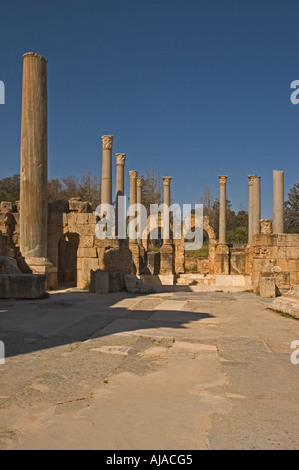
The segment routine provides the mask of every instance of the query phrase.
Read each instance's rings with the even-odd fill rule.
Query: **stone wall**
[[[229,250],[230,260],[230,269],[229,271],[231,275],[236,275],[245,274],[246,272],[246,249],[247,245],[234,245],[232,248],[231,246]]]
[[[258,291],[260,282],[260,278],[263,273],[271,273],[275,278],[278,289],[288,289],[292,285],[299,284],[299,234],[259,234],[254,236],[251,257],[252,255],[252,280],[256,291]]]

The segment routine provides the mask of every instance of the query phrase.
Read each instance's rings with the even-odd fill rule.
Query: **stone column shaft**
[[[120,205],[120,201],[117,199],[121,196],[124,196],[124,170],[125,166],[126,154],[122,153],[118,153],[117,155],[116,153],[116,217],[115,221],[116,227],[116,236],[120,235],[119,234],[118,221],[119,211],[122,212],[124,211],[124,206]]]
[[[273,173],[273,234],[284,233],[284,172],[282,171],[274,170]]]
[[[250,245],[252,244],[253,236],[253,181],[255,177],[255,175],[249,175],[248,177],[249,191],[248,213],[248,244]]]
[[[138,172],[136,171],[129,171],[130,181],[130,200],[129,202],[130,206],[137,204],[137,182]],[[129,236],[129,241],[132,243],[137,243],[136,237],[135,233],[133,236],[133,233],[130,229]],[[131,215],[129,219],[130,223],[135,218],[136,214],[135,212],[135,215]]]
[[[101,189],[101,204],[108,204],[112,205],[112,155],[113,141],[114,137],[111,135],[102,136],[102,166]]]
[[[219,244],[226,244],[226,191],[227,177],[226,175],[223,175],[219,176],[219,191],[220,189],[219,196]]]
[[[259,176],[255,176],[253,180],[253,208],[252,223],[253,227],[252,230],[253,235],[258,234],[260,233],[260,229],[261,209],[261,179]]]
[[[144,178],[141,177],[137,178],[137,204],[140,205],[142,204],[142,191],[143,179]],[[138,237],[138,245],[141,246],[142,246],[142,242],[141,237]],[[140,216],[140,213],[139,214]]]
[[[170,191],[171,177],[163,177],[164,198],[163,202],[166,206],[170,207],[170,200],[171,202]],[[169,236],[166,235],[165,230],[163,230],[163,244],[169,244],[171,243],[170,222],[170,215],[168,211],[168,215],[163,216],[163,223],[164,227],[168,226],[168,230]]]
[[[126,154],[122,153],[118,153],[117,155],[116,153],[116,200],[118,196],[124,196],[124,170],[125,166]]]
[[[41,265],[47,258],[47,226],[48,220],[47,179],[47,60],[37,53],[27,53],[23,57],[22,115],[21,122],[21,159],[20,182],[20,246],[22,255],[27,259],[29,264],[29,259],[40,259]]]

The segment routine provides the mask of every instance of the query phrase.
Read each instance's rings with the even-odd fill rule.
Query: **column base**
[[[54,267],[52,263],[46,258],[42,257],[36,258],[25,258],[25,261],[31,270],[33,274],[47,274],[46,288],[52,290],[58,288],[58,271],[57,267]]]

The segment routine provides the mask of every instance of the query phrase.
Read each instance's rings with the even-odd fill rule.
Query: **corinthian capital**
[[[116,165],[124,166],[125,164],[126,156],[127,155],[123,153],[120,153],[116,154]]]
[[[253,182],[256,177],[256,175],[248,175],[248,180],[249,186],[253,186]]]
[[[112,150],[114,136],[112,135],[104,135],[106,136],[102,136],[102,149],[104,150],[108,150],[106,149]]]
[[[221,186],[225,186],[226,185],[228,176],[226,175],[220,175],[219,178],[219,183]]]
[[[137,180],[137,187],[142,187],[143,181],[144,181],[142,177],[138,177]]]
[[[170,186],[170,185],[172,178],[173,177],[163,177],[163,182],[164,186]]]
[[[129,171],[129,175],[130,179],[133,178],[137,178],[138,176],[138,171],[132,170],[133,171]]]

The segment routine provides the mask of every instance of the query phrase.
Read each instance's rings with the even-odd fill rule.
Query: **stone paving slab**
[[[299,366],[290,362],[290,343],[299,338],[299,322],[273,312],[263,300],[249,293],[179,292],[144,295],[119,294],[94,295],[83,292],[52,293],[49,299],[29,302],[0,301],[0,339],[6,344],[6,364],[0,366],[0,449],[136,449],[169,450],[184,449],[299,449]]]

